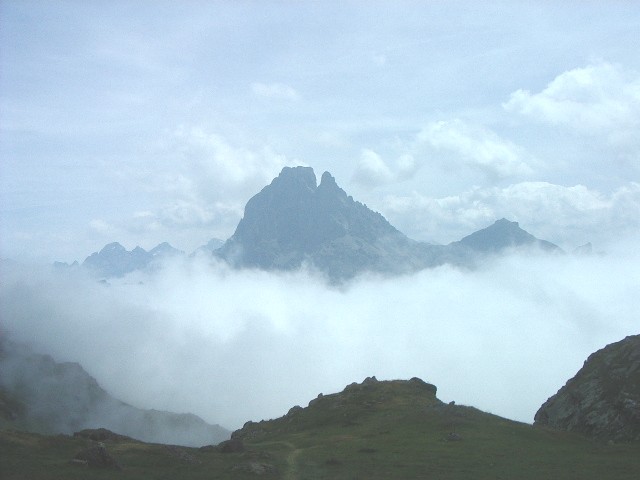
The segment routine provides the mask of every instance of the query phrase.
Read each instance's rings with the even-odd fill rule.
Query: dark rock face
[[[234,234],[219,251],[219,255],[235,266],[285,270],[297,268],[307,263],[326,273],[333,279],[345,279],[363,271],[386,272],[409,271],[424,267],[432,255],[428,244],[420,244],[409,239],[396,229],[380,214],[355,201],[342,190],[328,172],[324,173],[318,186],[313,169],[306,167],[285,167],[277,178],[260,192],[249,200],[245,208],[245,213]]]
[[[640,335],[627,337],[623,340],[609,345],[591,355],[577,374],[553,396],[546,401],[535,415],[535,425],[546,425],[560,429],[580,433],[601,440],[626,441],[640,441]]]

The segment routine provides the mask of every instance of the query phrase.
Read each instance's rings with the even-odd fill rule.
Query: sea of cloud
[[[531,423],[538,407],[576,373],[591,352],[639,331],[640,293],[640,256],[630,243],[601,256],[513,255],[491,260],[472,271],[446,266],[396,278],[365,276],[340,287],[328,286],[320,276],[308,271],[278,274],[256,271],[235,271],[204,258],[174,261],[153,274],[137,274],[107,283],[100,283],[78,270],[55,272],[50,269],[3,264],[3,278],[0,288],[0,333],[29,344],[38,352],[51,354],[57,361],[77,361],[111,394],[137,407],[196,413],[209,422],[236,429],[246,421],[279,417],[295,404],[305,405],[319,393],[337,392],[348,384],[374,374],[379,379],[419,377],[437,386],[439,399],[473,406],[512,419]]]

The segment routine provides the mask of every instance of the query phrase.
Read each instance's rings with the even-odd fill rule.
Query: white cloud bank
[[[601,62],[566,71],[555,78],[541,92],[535,93],[522,89],[513,92],[508,101],[502,105],[508,112],[515,112],[548,123],[565,127],[580,133],[604,135],[612,144],[626,144],[630,142],[638,146],[637,132],[640,128],[640,76],[626,71],[621,66],[605,62]]]
[[[225,239],[232,234],[241,217],[247,200],[275,178],[284,166],[301,164],[295,160],[289,160],[266,145],[238,146],[223,136],[200,127],[184,126],[163,135],[154,147],[141,158],[139,163],[123,166],[120,171],[115,173],[130,190],[132,194],[141,192],[146,198],[138,200],[137,209],[121,212],[118,219],[94,218],[88,222],[89,229],[100,235],[104,244],[116,240],[132,247],[143,238],[147,249],[169,239],[187,250],[195,248],[213,237]],[[97,240],[92,248],[98,248],[100,244]]]
[[[536,409],[577,371],[590,352],[638,331],[637,316],[640,306],[639,256],[628,249],[626,255],[601,257],[509,257],[469,273],[446,267],[392,279],[360,279],[344,289],[331,289],[309,274],[276,275],[249,271],[239,272],[195,262],[170,266],[154,278],[130,278],[107,287],[81,277],[5,271],[0,293],[2,329],[61,360],[79,361],[111,394],[140,407],[194,412],[209,421],[236,428],[246,421],[280,416],[295,404],[305,405],[320,392],[330,393],[372,374],[381,379],[420,377],[438,386],[440,399],[472,405],[506,417],[531,422]]]
[[[432,121],[420,129],[410,142],[402,147],[402,152],[394,162],[385,161],[378,153],[371,149],[364,149],[355,166],[352,181],[365,186],[379,186],[403,181],[414,177],[417,172],[425,167],[435,171],[434,166],[439,167],[441,176],[446,177],[445,173],[459,175],[461,171],[467,172],[480,173],[487,179],[494,181],[509,178],[529,177],[533,172],[532,164],[538,163],[534,157],[521,147],[483,126],[459,119]]]
[[[477,187],[458,194],[440,198],[431,198],[416,192],[411,195],[388,195],[384,200],[384,210],[400,230],[416,238],[432,238],[436,232],[448,232],[448,236],[436,239],[444,244],[456,240],[490,224],[497,219],[504,217],[513,221],[519,221],[524,229],[538,237],[558,243],[564,248],[570,249],[590,241],[600,248],[605,248],[610,244],[629,235],[637,236],[640,231],[640,183],[631,182],[618,188],[608,195],[582,185],[566,186],[543,182],[521,182],[502,187]]]
[[[533,172],[527,161],[528,154],[520,147],[509,141],[502,138],[493,132],[483,127],[465,122],[459,119],[454,120],[431,122],[421,130],[416,139],[417,145],[430,147],[437,152],[448,152],[453,155],[450,161],[463,162],[468,166],[478,168],[490,176],[499,178],[528,175]]]

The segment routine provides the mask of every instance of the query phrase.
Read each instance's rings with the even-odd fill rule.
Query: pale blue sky
[[[640,65],[637,48],[640,31],[640,4],[629,2],[495,2],[488,6],[467,2],[49,1],[0,1],[0,253],[2,257],[79,261],[111,240],[148,249],[165,240],[188,252],[213,237],[231,236],[246,202],[286,165],[312,165],[318,177],[328,169],[347,192],[381,213],[412,238],[447,243],[503,217],[519,221],[524,229],[569,249],[590,240],[603,249],[617,238],[637,235],[640,228]]]

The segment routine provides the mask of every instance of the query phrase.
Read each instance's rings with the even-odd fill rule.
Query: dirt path
[[[276,441],[274,442],[270,442],[262,443],[261,446],[276,445],[282,445],[288,448],[289,452],[286,454],[285,459],[287,465],[287,469],[283,476],[283,479],[288,480],[298,480],[298,465],[296,460],[302,450],[298,448],[293,444],[289,442],[283,441]]]
[[[296,449],[292,444],[288,444],[292,447],[286,458],[288,469],[283,478],[286,480],[298,480],[298,466],[296,460],[302,449]]]

